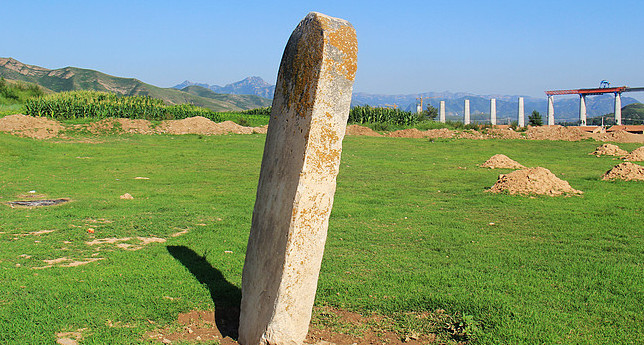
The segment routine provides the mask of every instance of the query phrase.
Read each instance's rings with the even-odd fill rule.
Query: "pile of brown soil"
[[[644,143],[644,134],[635,134],[624,131],[614,131],[616,132],[602,133],[594,133],[589,136],[598,141],[606,141],[626,143]]]
[[[194,134],[215,135],[219,135],[231,133],[238,134],[247,134],[258,133],[262,131],[262,128],[245,127],[237,124],[231,121],[227,121],[220,123],[216,123],[204,117],[198,116],[179,120],[170,120],[164,121],[159,125],[158,130],[161,133],[176,134]]]
[[[415,128],[410,128],[412,129],[408,129],[400,130],[388,133],[387,136],[391,137],[402,138],[423,138],[425,137],[425,133]]]
[[[634,150],[630,153],[623,157],[624,160],[629,161],[644,161],[644,146],[643,146]]]
[[[589,153],[589,155],[594,155],[598,157],[603,155],[618,156],[624,156],[628,154],[628,152],[627,151],[620,148],[616,145],[610,144],[604,144],[600,146],[593,152]]]
[[[467,131],[458,132],[456,135],[457,138],[462,139],[487,139],[487,136],[475,130],[465,130]]]
[[[38,139],[49,139],[57,136],[60,131],[65,128],[58,122],[44,117],[33,117],[20,114],[16,114],[0,118],[0,131],[9,132],[16,135]]]
[[[436,129],[428,130],[424,132],[426,137],[431,138],[453,138],[455,134],[454,131],[450,130],[446,128],[442,128],[440,129]]]
[[[112,118],[107,118],[99,121],[90,123],[85,126],[86,130],[93,134],[99,134],[109,132],[116,132],[120,133],[119,125],[117,120]],[[83,128],[80,126],[76,128]]]
[[[120,118],[115,120],[120,124],[122,131],[126,133],[141,134],[152,134],[156,132],[152,127],[152,125],[150,121],[142,119],[128,119]]]
[[[620,180],[631,181],[631,180],[638,181],[644,181],[644,167],[630,162],[624,162],[614,167],[603,175],[602,179],[605,180],[622,179]]]
[[[355,125],[351,125],[347,126],[346,131],[346,135],[367,136],[383,137],[382,136],[382,135],[375,131],[370,128],[363,126],[353,124]]]
[[[566,194],[580,194],[584,192],[572,188],[569,183],[556,177],[552,172],[545,168],[539,167],[534,167],[515,171],[508,174],[501,174],[496,182],[489,191],[495,193],[506,192],[510,194],[528,195],[533,194],[555,196]]]
[[[496,154],[479,166],[494,169],[522,169],[526,167],[517,162],[502,154]]]
[[[525,139],[525,136],[515,131],[510,129],[490,128],[485,131],[485,132],[488,136],[492,138],[507,139]]]
[[[552,140],[573,141],[577,141],[592,137],[590,134],[578,128],[574,127],[550,126],[537,126],[535,127],[531,127],[526,131],[526,135],[528,139],[533,140]]]

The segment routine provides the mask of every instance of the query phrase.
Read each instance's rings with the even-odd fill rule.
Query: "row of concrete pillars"
[[[524,127],[525,125],[524,98],[519,96],[518,100],[517,121],[518,127]],[[586,95],[582,94],[580,97],[580,122],[582,126],[586,126],[587,122],[586,101]],[[548,97],[548,102],[547,125],[555,125],[554,116],[554,97],[550,94]],[[615,120],[617,125],[621,125],[621,93],[615,93]],[[490,122],[493,126],[497,124],[496,109],[496,99],[490,99]],[[464,102],[464,116],[463,120],[464,124],[471,124],[470,111],[470,102],[466,99]],[[446,121],[445,101],[440,101],[439,110],[439,121],[443,123]]]
[[[519,97],[518,102],[518,126],[523,127],[525,126],[524,101],[523,97]],[[496,109],[496,99],[490,99],[490,122],[493,126],[497,124]],[[471,124],[470,109],[470,102],[466,99],[464,102],[464,118],[463,120],[464,124]],[[439,110],[439,121],[445,124],[446,120],[445,101],[440,101]]]

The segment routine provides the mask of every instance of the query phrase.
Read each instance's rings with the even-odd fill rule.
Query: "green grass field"
[[[475,140],[442,140],[346,137],[340,173],[316,301],[316,305],[384,315],[395,320],[400,334],[438,332],[443,342],[455,342],[444,329],[414,315],[439,309],[467,322],[471,344],[637,344],[644,338],[644,182],[602,182],[599,177],[619,161],[587,155],[600,144],[590,141],[575,142]],[[0,310],[0,344],[54,344],[58,332],[82,330],[82,344],[133,344],[145,342],[144,332],[168,326],[175,327],[178,313],[239,304],[241,274],[265,135],[196,136],[144,135],[102,136],[85,142],[53,140],[39,141],[0,133]],[[485,193],[503,171],[476,167],[495,153],[503,153],[527,166],[543,166],[585,193],[579,197],[523,197]],[[36,208],[11,208],[6,203],[32,194],[73,200],[60,206]],[[60,267],[72,261],[100,260],[76,267]],[[117,243],[86,244],[106,237],[123,240]],[[48,259],[68,258],[46,269]],[[140,238],[167,240],[143,245]],[[629,151],[640,145],[620,144]],[[134,200],[118,198],[128,192]]]

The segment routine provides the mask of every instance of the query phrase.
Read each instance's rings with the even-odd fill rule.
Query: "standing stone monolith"
[[[308,330],[327,233],[328,223],[334,196],[343,140],[345,133],[357,63],[357,42],[354,27],[347,21],[312,12],[301,21],[290,37],[281,61],[265,145],[242,279],[242,296],[238,342],[244,345],[271,344],[302,344]]]

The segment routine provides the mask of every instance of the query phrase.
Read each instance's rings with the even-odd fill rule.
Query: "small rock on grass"
[[[131,194],[127,193],[126,193],[122,195],[121,194],[120,199],[129,200],[134,199],[134,198]]]

